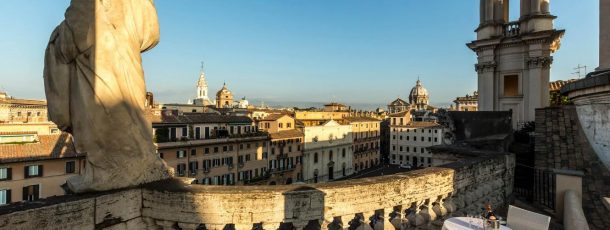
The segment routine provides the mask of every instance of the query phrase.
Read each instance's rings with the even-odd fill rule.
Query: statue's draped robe
[[[156,156],[152,138],[152,127],[144,115],[146,89],[141,62],[141,53],[155,46],[159,38],[159,30],[156,12],[152,0],[73,0],[65,14],[65,19],[52,34],[46,51],[44,77],[50,119],[62,129],[73,134],[77,151],[87,153],[85,174],[68,179],[68,186],[73,192],[98,191],[126,187],[166,178],[170,175],[164,162]]]

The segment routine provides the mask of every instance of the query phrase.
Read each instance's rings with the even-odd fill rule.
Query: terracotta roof
[[[343,119],[347,120],[349,122],[381,122],[379,121],[381,120],[370,117],[347,117]]]
[[[34,143],[18,144],[0,144],[0,163],[7,163],[25,161],[29,161],[49,159],[54,159],[74,157],[84,157],[86,154],[77,153],[73,144],[72,136],[66,132],[59,135],[38,135],[38,142]]]
[[[294,129],[290,130],[280,131],[276,133],[270,133],[270,136],[272,140],[275,139],[281,139],[296,138],[303,137],[304,135],[302,130],[298,129]]]
[[[274,121],[279,119],[285,116],[288,116],[285,114],[269,114],[269,115],[259,120],[262,121]]]
[[[558,91],[565,85],[572,82],[577,81],[577,79],[571,79],[567,80],[560,80],[554,81],[549,83],[549,91]]]

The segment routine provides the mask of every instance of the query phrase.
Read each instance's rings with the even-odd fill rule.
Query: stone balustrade
[[[485,202],[490,202],[495,206],[503,205],[512,193],[513,177],[515,163],[514,154],[498,155],[467,159],[442,166],[385,176],[317,184],[299,184],[275,186],[228,186],[186,185],[173,181],[156,182],[141,187],[95,194],[75,195],[53,198],[38,203],[16,204],[0,209],[0,229],[33,229],[43,226],[59,229],[260,229],[346,229],[350,226],[361,226],[357,229],[406,229],[438,229],[445,219],[452,216],[462,216],[468,213],[479,213]]]

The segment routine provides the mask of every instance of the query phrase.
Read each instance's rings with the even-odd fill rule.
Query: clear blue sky
[[[258,102],[264,100],[271,104],[282,102],[314,102],[335,101],[358,105],[364,104],[384,106],[398,96],[406,98],[418,75],[431,95],[431,102],[438,105],[450,103],[456,96],[461,96],[476,90],[475,54],[464,45],[475,38],[474,30],[478,24],[479,0],[402,1],[318,0],[298,1],[294,0],[236,1],[232,0],[196,1],[156,0],[161,29],[161,42],[157,47],[144,55],[144,65],[148,90],[153,92],[160,102],[184,102],[195,96],[195,86],[200,66],[203,59],[212,95],[226,82],[235,95]],[[42,75],[44,50],[51,32],[62,19],[69,0],[1,0],[0,8],[0,89],[20,98],[44,98]],[[551,12],[558,16],[555,27],[567,30],[552,68],[552,80],[572,78],[576,64],[588,65],[591,71],[598,63],[598,0],[552,0]],[[511,12],[512,19],[517,18],[519,6],[514,5]]]

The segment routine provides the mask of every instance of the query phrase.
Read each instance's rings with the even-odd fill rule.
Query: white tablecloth
[[[468,230],[472,229],[477,230],[484,230],[483,219],[474,218],[468,217],[454,217],[446,220],[444,222],[442,229],[445,230]],[[499,230],[511,230],[510,228],[501,225]]]

